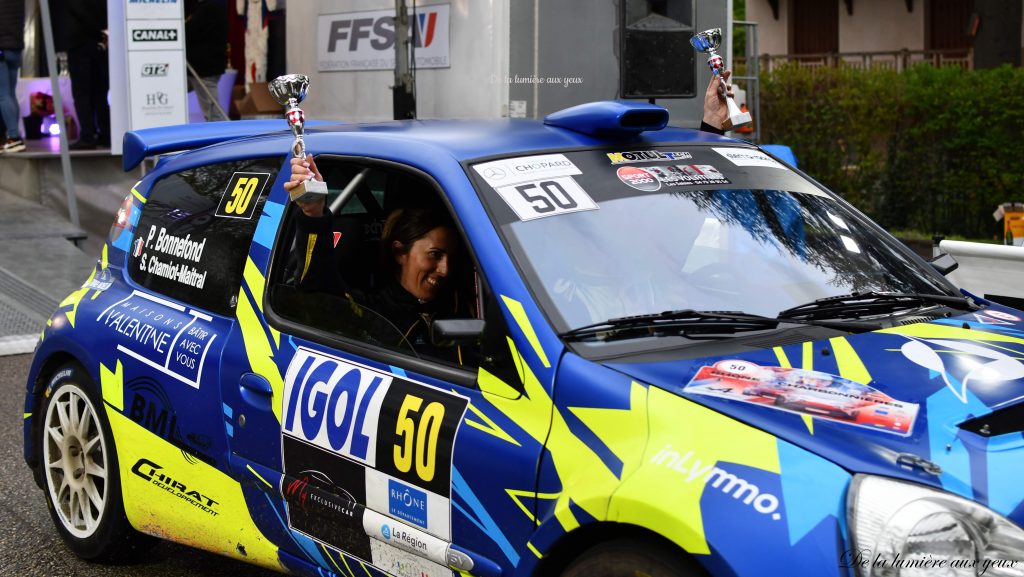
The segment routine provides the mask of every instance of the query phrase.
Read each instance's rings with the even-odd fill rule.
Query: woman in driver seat
[[[468,303],[462,303],[454,284],[453,277],[461,249],[461,243],[453,222],[447,213],[433,208],[400,208],[391,212],[385,222],[381,236],[381,285],[373,290],[359,290],[346,285],[334,264],[333,251],[333,217],[323,197],[312,201],[296,201],[296,249],[299,253],[297,274],[298,286],[301,291],[343,294],[356,303],[382,315],[400,332],[394,343],[384,343],[398,348],[408,345],[418,353],[436,357],[463,364],[461,347],[436,347],[431,338],[432,321],[439,318],[467,318],[473,315]],[[292,158],[291,163],[291,178],[283,186],[289,191],[308,179],[311,173],[318,181],[322,178],[312,158]]]

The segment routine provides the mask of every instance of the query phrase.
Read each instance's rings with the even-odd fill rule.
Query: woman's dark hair
[[[385,221],[381,235],[382,261],[386,270],[393,270],[397,265],[394,257],[408,252],[415,241],[425,236],[432,230],[439,227],[445,227],[455,231],[455,224],[447,213],[431,208],[401,208],[392,211]],[[400,243],[400,247],[393,247],[395,241]]]

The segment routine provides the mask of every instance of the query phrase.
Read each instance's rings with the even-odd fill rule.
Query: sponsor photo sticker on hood
[[[834,422],[898,434],[904,436],[911,435],[919,408],[917,404],[899,401],[869,386],[827,373],[791,368],[764,366],[741,360],[724,360],[709,366],[703,366],[684,388],[684,392],[733,400],[802,415],[808,415]]]

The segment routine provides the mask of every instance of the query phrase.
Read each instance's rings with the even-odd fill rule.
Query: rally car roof
[[[528,119],[470,120],[416,120],[353,124],[327,121],[306,121],[307,150],[318,153],[337,153],[339,144],[356,142],[368,155],[377,149],[388,151],[388,157],[401,158],[405,152],[444,154],[459,161],[529,151],[610,145],[641,146],[670,143],[735,143],[739,141],[691,129],[667,127],[668,112],[657,106],[658,114],[651,114],[652,104],[610,101],[577,106],[548,116],[544,121]],[[247,155],[257,156],[287,153],[294,138],[283,119],[216,122],[146,129],[126,133],[123,148],[123,167],[129,171],[148,156],[192,149],[222,143],[238,153],[242,147]]]

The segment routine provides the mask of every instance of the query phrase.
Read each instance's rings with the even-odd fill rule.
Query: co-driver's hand
[[[704,99],[703,122],[721,130],[725,130],[732,126],[728,114],[728,108],[726,102],[726,93],[729,97],[733,96],[732,86],[726,82],[731,75],[731,70],[724,70],[721,78],[717,75],[713,75],[706,91]]]
[[[310,179],[311,175],[315,180],[324,181],[318,170],[312,157],[303,158],[293,157],[290,162],[291,172],[289,180],[284,183],[284,188],[289,192],[296,187]],[[321,217],[324,213],[325,199],[318,194],[316,198],[310,201],[296,201],[296,203],[306,216],[313,217]]]

